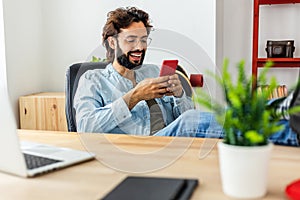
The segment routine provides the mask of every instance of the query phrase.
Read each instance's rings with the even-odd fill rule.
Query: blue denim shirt
[[[150,113],[146,101],[141,101],[138,103],[130,110],[122,97],[124,94],[133,89],[133,85],[131,81],[121,75],[113,68],[112,64],[108,64],[105,69],[100,69],[90,70],[81,76],[74,99],[74,107],[76,111],[77,132],[120,133],[139,135],[150,135]],[[169,124],[185,111],[194,108],[194,105],[190,97],[189,97],[184,94],[180,99],[172,96],[165,96],[156,100],[162,111],[165,125]],[[144,65],[135,70],[135,75],[137,83],[138,83],[147,78],[159,77],[159,68],[154,65]]]

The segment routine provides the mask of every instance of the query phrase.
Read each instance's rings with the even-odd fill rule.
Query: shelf
[[[279,4],[283,4],[296,3],[300,3],[300,0],[259,0],[259,4],[262,5]]]
[[[271,67],[282,67],[289,68],[300,67],[300,58],[258,58],[256,62],[257,62],[257,67],[263,67],[264,65],[268,60],[273,61],[273,64],[275,64]]]
[[[252,74],[254,78],[252,84],[252,88],[256,90],[257,80],[258,68],[263,67],[265,63],[269,60],[273,61],[273,66],[271,67],[278,68],[300,68],[300,58],[259,58],[258,55],[258,51],[259,29],[259,19],[260,7],[261,5],[284,4],[291,4],[300,3],[300,0],[254,0],[253,5],[253,39],[252,60]]]

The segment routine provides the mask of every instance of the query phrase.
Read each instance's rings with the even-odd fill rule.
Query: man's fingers
[[[161,77],[153,78],[152,82],[153,80],[153,83],[160,83],[167,82],[169,80],[169,76],[163,76]]]

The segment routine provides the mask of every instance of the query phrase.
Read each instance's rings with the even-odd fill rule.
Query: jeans
[[[216,120],[213,114],[209,112],[201,112],[198,110],[188,110],[181,115],[174,121],[170,124],[161,130],[156,133],[155,136],[172,136],[191,137],[212,138],[223,138],[224,132],[222,127]],[[274,134],[268,139],[275,144],[293,146],[299,146],[299,141],[298,141],[296,133],[292,131],[289,125],[289,121],[285,120],[282,120],[278,123],[284,126],[283,130]]]

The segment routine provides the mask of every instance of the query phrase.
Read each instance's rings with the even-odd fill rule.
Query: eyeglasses
[[[147,37],[143,37],[139,39],[137,38],[139,37],[134,36],[130,36],[124,39],[126,40],[124,40],[127,44],[128,45],[135,47],[136,46],[140,43],[143,47],[146,47],[150,45],[152,40],[151,38]]]

